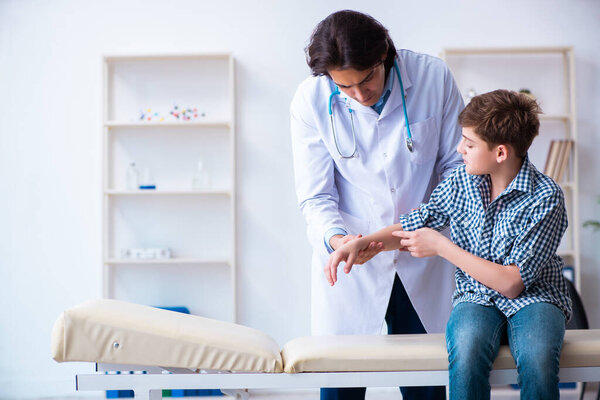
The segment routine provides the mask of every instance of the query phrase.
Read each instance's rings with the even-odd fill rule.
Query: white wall
[[[11,398],[74,393],[74,372],[91,371],[89,366],[53,363],[49,348],[51,326],[61,310],[101,294],[101,58],[102,54],[231,51],[237,60],[238,188],[239,322],[267,332],[280,343],[309,332],[309,249],[304,232],[304,222],[296,206],[288,125],[288,105],[297,84],[309,73],[302,51],[314,25],[331,12],[346,7],[370,13],[388,27],[398,46],[437,55],[445,46],[576,46],[581,180],[581,219],[599,218],[600,173],[596,156],[600,143],[600,123],[596,117],[600,106],[600,54],[596,40],[600,35],[600,3],[594,0],[519,0],[394,2],[332,1],[176,1],[46,1],[0,0],[0,223],[0,281],[4,285],[0,293],[0,397]],[[600,285],[598,233],[583,231],[583,295],[593,327],[600,327],[599,289]]]

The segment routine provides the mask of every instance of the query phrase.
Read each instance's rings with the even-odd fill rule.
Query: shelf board
[[[229,61],[232,56],[230,53],[208,53],[204,54],[198,53],[200,54],[150,54],[128,55],[104,55],[104,61],[108,63],[128,62],[135,61],[163,61],[186,60],[220,60]]]
[[[123,265],[156,264],[168,264],[172,265],[183,264],[222,264],[231,265],[231,261],[227,259],[216,259],[212,260],[208,259],[184,258],[172,258],[168,259],[111,259],[105,260],[104,264],[113,265]]]
[[[109,128],[134,127],[152,128],[159,127],[189,127],[193,128],[212,127],[231,128],[232,124],[230,120],[213,120],[191,121],[186,122],[182,121],[165,121],[161,122],[157,121],[142,122],[144,121],[129,122],[109,120],[105,122],[104,125]]]
[[[551,120],[549,121],[555,120],[564,121],[568,121],[572,118],[570,114],[540,114],[539,117],[540,120]]]
[[[463,55],[478,55],[511,54],[522,54],[526,55],[533,54],[559,54],[566,53],[572,50],[572,47],[567,46],[563,47],[517,47],[495,48],[448,48],[443,50],[446,56]]]
[[[129,190],[105,190],[103,194],[110,196],[150,196],[173,195],[223,195],[232,196],[232,190],[216,188],[214,189],[192,190],[163,190],[151,189]]]

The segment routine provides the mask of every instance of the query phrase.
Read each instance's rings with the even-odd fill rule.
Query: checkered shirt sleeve
[[[565,210],[563,192],[559,191],[551,192],[530,209],[525,227],[517,236],[510,252],[502,264],[507,265],[515,264],[519,267],[522,280],[526,289],[531,287],[539,278],[544,268],[551,262],[551,258],[555,255],[563,235],[567,227],[567,218]]]
[[[451,207],[454,201],[457,191],[457,186],[455,181],[458,167],[445,179],[438,185],[431,195],[428,203],[423,203],[416,209],[407,214],[402,215],[398,218],[404,231],[413,231],[423,227],[428,227],[436,230],[441,231],[448,227],[451,222],[450,215]]]

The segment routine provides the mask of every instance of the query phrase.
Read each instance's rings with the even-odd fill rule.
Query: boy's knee
[[[473,366],[480,366],[482,361],[489,361],[490,363],[494,360],[489,360],[491,357],[491,345],[488,338],[484,338],[481,333],[468,330],[456,332],[447,338],[447,348],[449,356],[449,362],[455,364],[463,366],[465,368],[470,368]]]
[[[557,374],[559,369],[559,359],[560,355],[550,351],[542,351],[538,352],[534,349],[523,352],[517,358],[516,363],[519,371],[530,373],[539,376],[549,375],[551,376]]]

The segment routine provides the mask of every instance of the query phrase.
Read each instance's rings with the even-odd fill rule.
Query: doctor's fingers
[[[367,248],[363,250],[359,251],[358,256],[354,264],[364,264],[376,255],[382,251],[384,246],[382,242],[371,242]]]
[[[345,236],[340,239],[340,242],[342,245],[347,243],[355,239],[363,237],[362,236],[362,234],[354,235],[353,235],[350,234]]]

